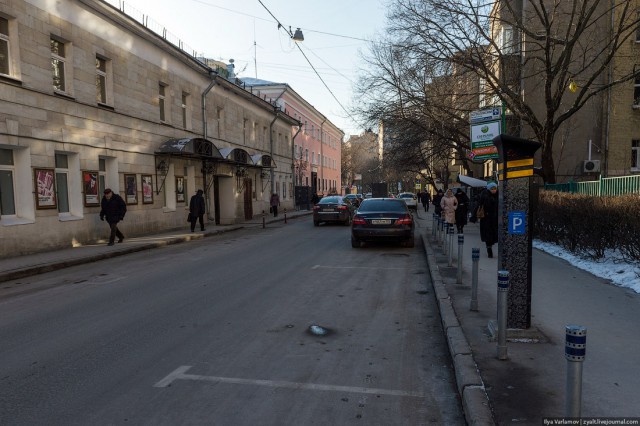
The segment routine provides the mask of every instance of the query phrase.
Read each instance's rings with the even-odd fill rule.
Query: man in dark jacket
[[[204,224],[205,202],[203,195],[203,190],[198,190],[196,194],[191,197],[189,205],[189,209],[191,217],[191,232],[194,232],[196,224],[196,220],[200,222],[201,231],[205,230]]]
[[[124,219],[127,209],[126,204],[122,198],[122,197],[117,194],[113,193],[111,189],[108,188],[104,190],[104,194],[101,203],[100,219],[104,221],[105,217],[110,227],[111,231],[108,245],[110,246],[114,245],[115,237],[118,236],[118,242],[120,243],[124,240],[124,236],[117,226],[118,222]]]

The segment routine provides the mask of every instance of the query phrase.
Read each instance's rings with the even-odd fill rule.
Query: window
[[[9,40],[9,21],[1,16],[0,19],[0,74],[10,75],[9,60],[10,47]]]
[[[188,125],[188,107],[187,109],[189,95],[183,91],[182,96],[181,110],[182,114],[182,124],[184,129],[188,128],[187,123]],[[244,124],[245,126],[245,130],[246,128],[246,118]],[[246,135],[246,130],[245,133]]]
[[[16,215],[15,206],[14,174],[14,166],[13,151],[6,149],[0,149],[0,216]]]
[[[106,65],[106,60],[100,57],[96,57],[96,100],[98,103],[107,104],[107,90],[106,86],[107,82]]]
[[[286,182],[282,182],[282,198],[285,199],[286,199],[286,192],[287,194],[286,187]]]
[[[164,84],[160,83],[158,88],[159,92],[159,97],[158,95],[159,103],[160,122],[164,122],[166,121],[165,110],[165,88],[166,86]]]
[[[305,161],[308,162],[309,162],[309,153],[308,149],[305,149]]]
[[[65,154],[60,154],[56,153],[55,156],[56,192],[58,204],[58,213],[70,213],[69,207],[68,170],[68,156]]]
[[[634,97],[633,106],[639,108],[640,108],[640,77],[636,77],[634,84]]]
[[[498,35],[497,44],[500,50],[502,55],[509,55],[517,53],[514,37],[514,33],[513,28],[509,26],[501,27],[500,33]]]
[[[66,90],[65,72],[66,50],[65,43],[52,37],[50,39],[50,43],[52,58],[53,82],[54,90],[65,92]]]
[[[636,171],[640,170],[640,140],[633,140],[632,142],[631,163],[631,169]]]

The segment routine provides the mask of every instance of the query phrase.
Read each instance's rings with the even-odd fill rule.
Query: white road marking
[[[355,387],[294,382],[251,379],[233,378],[185,374],[192,366],[181,366],[163,379],[155,384],[154,387],[166,387],[176,380],[184,380],[205,381],[215,383],[220,383],[246,385],[262,386],[278,388],[324,391],[343,392],[365,394],[385,395],[406,397],[425,398],[425,394],[421,392],[374,388]]]

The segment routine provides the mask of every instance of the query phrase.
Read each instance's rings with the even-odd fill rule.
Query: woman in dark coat
[[[493,257],[492,246],[498,242],[498,207],[499,203],[498,198],[497,184],[494,182],[489,182],[485,190],[481,193],[478,205],[478,210],[481,206],[484,211],[484,217],[480,218],[480,229],[481,241],[485,242],[489,259]]]
[[[439,216],[440,216],[442,212],[441,201],[444,195],[443,189],[439,189],[436,194],[433,198],[432,203],[434,205],[435,209],[435,213]]]
[[[459,188],[458,188],[455,195],[458,203],[458,206],[455,212],[455,220],[457,231],[459,234],[463,233],[463,227],[467,224],[469,207],[469,199],[466,193]]]

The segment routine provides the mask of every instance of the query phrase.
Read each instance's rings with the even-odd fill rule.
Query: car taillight
[[[409,215],[405,215],[405,216],[397,220],[396,219],[396,224],[403,225],[411,225],[412,223],[412,217]]]
[[[366,225],[366,223],[365,219],[361,217],[356,215],[353,219],[352,222],[353,225]]]
[[[342,204],[339,208],[339,210],[348,210],[348,207],[343,205]]]
[[[313,209],[314,211],[316,210],[320,210],[320,206],[318,205],[314,205]]]

